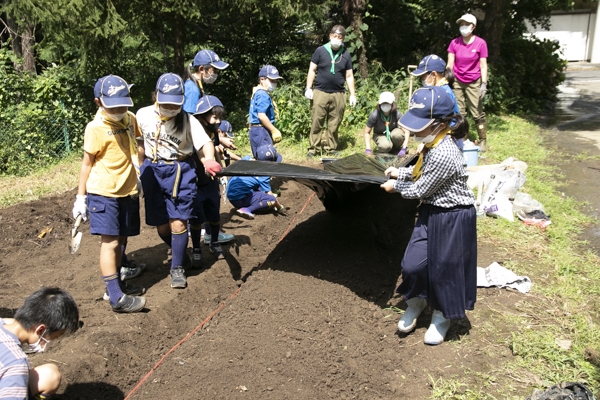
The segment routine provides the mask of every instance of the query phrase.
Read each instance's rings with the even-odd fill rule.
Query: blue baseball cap
[[[278,162],[278,163],[282,161],[282,156],[279,154],[277,152],[273,145],[263,145],[258,148],[256,156],[257,160],[264,161],[274,161]]]
[[[448,94],[444,88],[436,86],[429,86],[417,89],[411,98],[408,111],[402,116],[399,122],[400,125],[412,132],[419,132],[423,130],[433,123],[435,119],[449,116],[454,114],[454,99]]]
[[[419,64],[417,69],[412,72],[411,71],[411,75],[416,76],[420,76],[428,72],[433,72],[444,73],[446,66],[446,62],[441,58],[436,55],[431,54],[425,57],[421,60]]]
[[[206,95],[201,97],[196,106],[196,109],[194,115],[203,114],[211,110],[214,106],[219,106],[223,107],[222,103],[217,97],[210,95]]]
[[[234,136],[232,130],[232,125],[226,120],[222,120],[220,124],[218,129],[221,131],[226,134],[226,136],[230,138],[234,138]]]
[[[103,107],[107,108],[124,107],[133,107],[133,102],[130,96],[129,88],[133,85],[128,85],[126,81],[120,77],[115,75],[107,75],[97,80],[94,89],[94,97],[99,99]]]
[[[259,78],[262,77],[266,77],[269,79],[275,80],[284,78],[279,75],[277,68],[271,65],[264,65],[259,72]]]
[[[157,103],[162,104],[182,105],[184,101],[184,87],[182,79],[179,75],[172,73],[166,73],[161,75],[156,84],[157,98]]]
[[[193,61],[193,66],[195,67],[207,65],[211,65],[215,68],[222,70],[228,67],[229,64],[221,60],[217,54],[213,50],[203,49],[196,54]]]

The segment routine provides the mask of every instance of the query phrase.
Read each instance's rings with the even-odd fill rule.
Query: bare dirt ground
[[[128,253],[133,260],[148,264],[148,269],[132,283],[147,287],[147,312],[131,315],[115,314],[101,298],[104,290],[98,266],[99,238],[90,235],[86,223],[80,252],[72,256],[68,250],[68,235],[73,222],[70,217],[75,191],[0,210],[0,231],[1,317],[10,317],[26,296],[42,286],[59,286],[69,291],[78,302],[83,326],[76,333],[53,342],[47,352],[30,356],[32,366],[54,361],[64,374],[59,399],[122,399],[130,394],[132,399],[235,399],[400,398],[423,399],[431,397],[431,383],[441,377],[461,376],[467,370],[485,372],[500,365],[511,352],[506,346],[497,346],[498,337],[491,338],[480,327],[494,319],[494,309],[509,309],[525,295],[503,289],[479,289],[476,309],[464,320],[454,322],[444,344],[434,347],[425,346],[422,341],[429,322],[431,309],[420,317],[417,330],[409,335],[399,334],[396,327],[398,316],[385,308],[407,306],[393,293],[400,279],[400,262],[413,226],[416,203],[385,193],[376,186],[360,192],[351,206],[336,213],[327,212],[312,191],[294,181],[274,181],[281,189],[281,202],[290,209],[287,216],[268,214],[249,222],[235,215],[229,202],[221,208],[224,231],[236,234],[236,241],[225,246],[227,259],[217,261],[204,245],[204,271],[190,271],[187,290],[170,289],[166,247],[151,228],[144,225],[140,236],[130,238]],[[479,250],[478,266],[486,266],[500,259],[483,244]],[[44,238],[37,237],[47,226],[53,229]],[[494,333],[510,336],[510,331],[499,328]]]

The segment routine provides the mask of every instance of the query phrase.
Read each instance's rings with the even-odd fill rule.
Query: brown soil
[[[469,319],[454,322],[444,344],[431,348],[422,342],[430,317],[430,309],[419,320],[417,330],[409,336],[397,333],[398,315],[385,308],[406,306],[393,292],[400,278],[400,262],[413,225],[416,203],[386,193],[374,186],[359,193],[352,205],[333,214],[327,211],[309,189],[292,181],[275,183],[281,187],[281,202],[290,209],[287,217],[267,213],[250,222],[233,214],[229,202],[221,208],[224,231],[236,234],[236,241],[225,246],[226,260],[217,261],[204,245],[204,271],[190,271],[187,290],[171,290],[168,274],[167,249],[151,227],[143,226],[141,235],[130,239],[128,253],[133,260],[149,265],[145,273],[132,282],[147,287],[147,311],[135,315],[114,314],[102,296],[104,290],[98,266],[99,240],[83,225],[84,234],[80,251],[73,256],[68,252],[69,233],[73,222],[70,216],[75,192],[0,210],[1,317],[10,317],[26,296],[42,286],[59,286],[69,291],[78,302],[83,326],[76,333],[57,340],[46,353],[31,355],[32,366],[54,361],[64,374],[59,399],[122,399],[132,392],[131,399],[236,399],[405,398],[422,399],[431,397],[432,382],[441,377],[461,376],[467,370],[484,373],[498,366],[511,353],[506,346],[492,346],[482,325],[494,318],[493,309],[512,307],[523,295],[503,289],[481,289],[475,311],[469,313]],[[477,265],[486,266],[497,259],[482,246]],[[37,236],[46,226],[53,230],[41,239]]]

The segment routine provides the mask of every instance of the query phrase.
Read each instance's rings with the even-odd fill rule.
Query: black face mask
[[[218,130],[219,124],[207,124],[206,129],[212,133],[217,134],[218,134]]]

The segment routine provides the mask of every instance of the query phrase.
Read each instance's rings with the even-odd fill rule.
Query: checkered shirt
[[[450,208],[461,205],[473,205],[475,201],[473,193],[467,185],[466,162],[461,152],[451,137],[447,136],[438,146],[429,150],[424,156],[421,177],[413,183],[412,178],[413,166],[399,169],[398,178],[394,185],[394,189],[407,199],[421,199],[423,203],[444,208]]]

